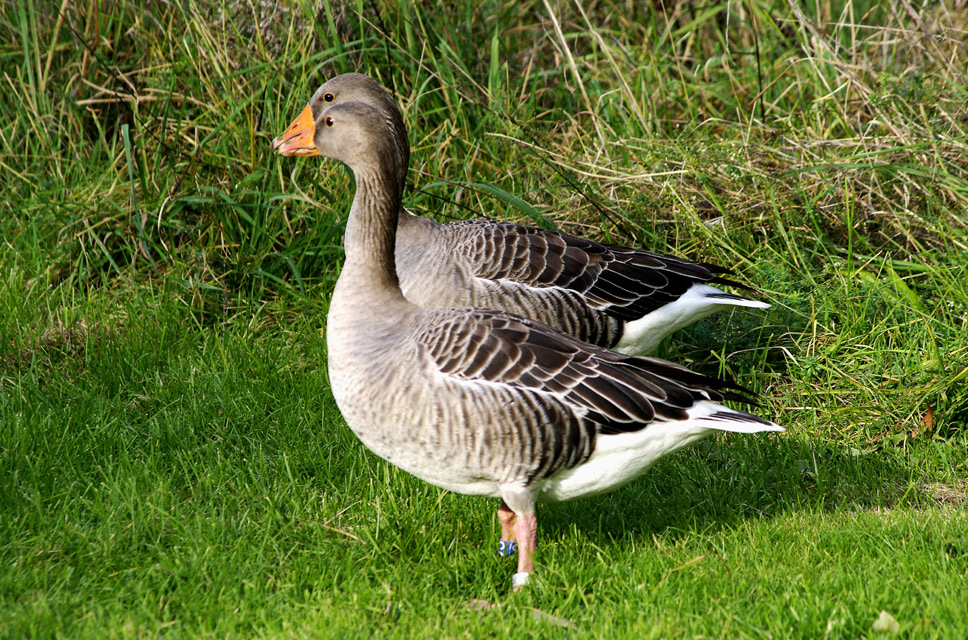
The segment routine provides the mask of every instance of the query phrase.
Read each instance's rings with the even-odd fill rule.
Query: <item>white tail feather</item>
[[[574,468],[561,472],[541,483],[538,498],[543,501],[560,501],[605,492],[623,485],[645,472],[656,460],[717,431],[747,433],[784,431],[779,425],[711,401],[700,401],[689,409],[687,420],[653,423],[636,432],[598,436],[594,453],[585,463]]]
[[[656,310],[637,320],[625,324],[623,335],[614,349],[628,355],[645,355],[653,352],[664,339],[674,332],[714,313],[725,310],[730,307],[769,308],[768,303],[732,295],[710,285],[694,284],[678,299]]]

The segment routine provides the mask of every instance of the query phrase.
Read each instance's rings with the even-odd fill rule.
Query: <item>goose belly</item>
[[[484,496],[499,496],[497,474],[488,466],[489,458],[482,429],[474,428],[445,401],[447,394],[438,389],[434,394],[427,384],[419,384],[423,374],[414,372],[405,383],[402,376],[370,370],[365,379],[337,366],[330,366],[330,379],[334,397],[349,427],[365,446],[377,455],[407,472],[433,485],[462,494]],[[379,394],[361,391],[379,389]]]
[[[538,500],[543,501],[563,501],[603,493],[619,488],[641,475],[659,459],[716,431],[700,420],[690,419],[685,421],[655,423],[637,432],[597,436],[595,449],[589,459],[579,466],[563,471],[544,481],[538,489]]]

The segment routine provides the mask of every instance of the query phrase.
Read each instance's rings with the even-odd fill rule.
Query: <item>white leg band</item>
[[[512,584],[514,588],[518,588],[528,584],[529,582],[529,572],[517,572],[512,577]]]

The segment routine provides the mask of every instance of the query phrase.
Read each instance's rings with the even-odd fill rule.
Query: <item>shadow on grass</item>
[[[789,436],[743,437],[730,436],[731,443],[723,439],[707,440],[659,462],[642,477],[621,490],[601,496],[555,505],[542,505],[541,523],[545,535],[555,536],[573,525],[591,539],[618,539],[629,536],[642,540],[673,529],[676,538],[698,528],[715,530],[731,527],[745,520],[768,518],[802,509],[830,512],[895,506],[901,499],[927,499],[919,492],[907,493],[911,472],[894,449],[866,453],[844,447],[803,442]]]

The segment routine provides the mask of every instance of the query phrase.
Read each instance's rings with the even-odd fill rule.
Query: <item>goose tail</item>
[[[771,421],[740,410],[730,408],[718,403],[709,401],[701,401],[689,410],[690,417],[694,419],[704,427],[720,431],[740,433],[785,432],[784,428]]]

